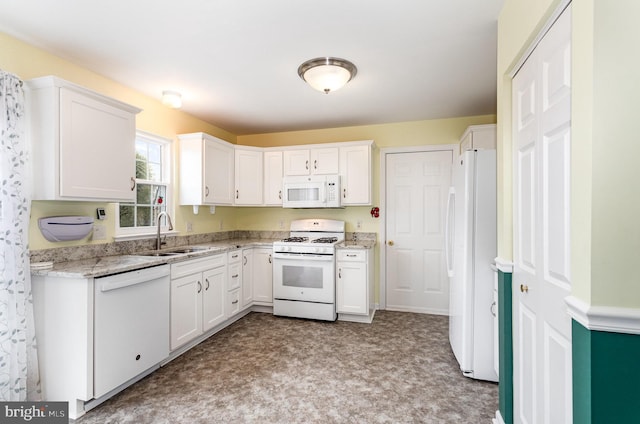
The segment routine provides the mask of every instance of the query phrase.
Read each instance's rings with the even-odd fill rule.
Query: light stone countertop
[[[271,247],[275,240],[265,239],[229,239],[225,240],[186,246],[179,246],[161,250],[161,252],[167,252],[181,248],[194,247],[204,247],[208,249],[170,256],[146,256],[135,254],[116,255],[60,262],[54,262],[52,267],[43,269],[31,269],[31,275],[42,276],[72,278],[89,278],[100,277],[165,264],[169,264],[195,258],[204,257],[227,252],[235,249],[247,247]]]
[[[371,249],[375,247],[376,240],[357,240],[356,241],[346,240],[336,245],[336,249]]]

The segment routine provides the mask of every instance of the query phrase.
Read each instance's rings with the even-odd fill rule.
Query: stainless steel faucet
[[[169,226],[168,228],[170,232],[171,231],[173,230],[172,222],[170,217],[168,213],[165,211],[163,211],[158,214],[157,221],[157,233],[156,250],[160,250],[161,246],[160,231],[160,224],[161,218],[162,216],[166,216]]]

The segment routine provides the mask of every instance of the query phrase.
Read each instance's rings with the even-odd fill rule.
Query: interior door
[[[564,12],[545,36],[513,80],[514,192],[514,269],[513,277],[514,363],[514,420],[519,423],[572,423],[571,329],[564,298],[570,294],[570,119],[571,115],[570,54],[570,8]]]
[[[449,304],[449,284],[445,256],[445,230],[446,210],[450,183],[453,154],[450,150],[386,154],[386,238],[386,309],[392,310],[440,314],[448,314]]]

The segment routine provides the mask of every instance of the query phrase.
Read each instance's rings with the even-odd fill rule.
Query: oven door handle
[[[278,253],[274,253],[273,256],[274,261],[278,259],[290,259],[310,261],[333,261],[335,255],[324,255],[302,254]]]

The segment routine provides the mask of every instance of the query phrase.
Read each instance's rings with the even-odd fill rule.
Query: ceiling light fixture
[[[176,109],[181,108],[182,104],[181,94],[175,91],[166,90],[162,92],[162,104],[171,108]]]
[[[300,65],[298,69],[298,75],[313,88],[326,94],[339,89],[352,79],[357,75],[357,67],[352,63],[343,59],[331,57],[323,57],[309,60]]]

